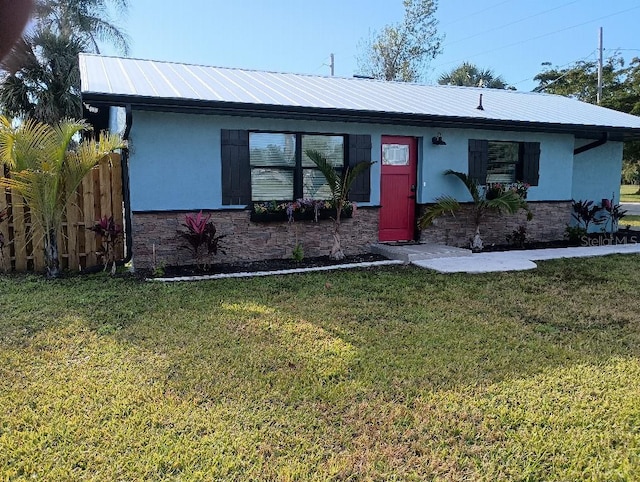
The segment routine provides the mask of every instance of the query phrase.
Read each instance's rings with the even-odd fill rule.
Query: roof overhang
[[[529,132],[540,132],[573,135],[578,138],[591,139],[600,139],[605,133],[610,141],[623,141],[640,140],[640,128],[634,128],[587,125],[534,122],[480,118],[444,116],[340,109],[261,104],[253,104],[190,99],[119,95],[91,92],[82,92],[83,102],[97,105],[128,106],[135,110],[214,115],[222,115],[336,122],[355,122],[360,123],[402,125],[421,127],[485,129],[490,130]]]

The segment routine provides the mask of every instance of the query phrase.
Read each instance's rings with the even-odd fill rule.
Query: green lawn
[[[640,194],[638,194],[640,188],[636,185],[622,185],[620,195],[620,202],[640,202]]]
[[[234,480],[402,480],[547,480],[634,480],[640,466],[640,320],[639,312],[640,256],[548,261],[533,272],[480,275],[441,275],[409,267],[168,285],[93,275],[48,282],[36,277],[0,277],[0,480]]]
[[[627,225],[633,227],[640,227],[640,216],[638,215],[625,215],[619,223],[621,228],[623,228],[627,226]]]

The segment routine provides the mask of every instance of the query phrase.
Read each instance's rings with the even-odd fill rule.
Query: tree
[[[78,118],[83,115],[80,97],[80,78],[78,66],[78,54],[83,51],[99,52],[99,41],[111,42],[125,54],[128,50],[127,36],[110,21],[110,5],[122,13],[128,6],[128,0],[39,0],[36,4],[34,25],[30,34],[26,34],[7,57],[0,64],[0,69],[5,72],[0,87],[0,102],[6,114],[23,118],[31,117],[45,123],[57,123],[66,118]]]
[[[483,218],[490,212],[514,214],[521,209],[527,211],[527,218],[531,220],[532,214],[528,208],[523,195],[512,189],[501,190],[490,199],[487,195],[489,190],[480,186],[477,181],[471,178],[464,173],[451,170],[447,170],[443,174],[456,176],[464,184],[472,198],[473,204],[472,217],[474,221],[475,235],[471,242],[471,248],[475,251],[481,251],[483,247],[482,239],[480,233],[480,228]],[[427,208],[418,222],[421,230],[432,224],[435,219],[447,213],[453,213],[462,207],[458,200],[450,196],[443,196],[436,199],[435,203]]]
[[[449,85],[504,89],[508,88],[504,80],[501,76],[496,76],[491,69],[479,69],[475,64],[464,62],[459,66],[446,73],[444,73],[439,77],[438,82],[441,85]]]
[[[79,118],[83,115],[80,94],[80,75],[78,65],[78,54],[83,51],[84,45],[79,39],[60,36],[46,30],[37,33],[34,37],[27,37],[22,42],[22,67],[13,74],[5,77],[4,82],[0,87],[0,103],[7,115],[23,118],[32,118],[44,123],[56,124],[65,118]]]
[[[59,276],[59,262],[57,237],[61,230],[64,213],[83,178],[95,166],[108,154],[125,146],[124,142],[119,136],[101,132],[98,139],[85,140],[78,144],[74,140],[74,135],[90,128],[84,121],[66,120],[53,126],[29,119],[14,126],[13,120],[0,115],[0,162],[9,167],[9,177],[0,177],[0,187],[12,189],[23,198],[25,203],[29,208],[33,227],[40,230],[44,244],[47,277],[54,278]]]
[[[370,162],[358,162],[352,169],[346,168],[344,174],[339,174],[334,167],[323,154],[316,150],[308,149],[304,153],[314,162],[325,178],[328,184],[336,211],[336,216],[334,219],[334,229],[332,234],[334,243],[330,251],[330,259],[340,260],[346,258],[342,249],[340,236],[341,218],[342,210],[348,198],[348,194],[351,187],[356,178],[369,167],[374,163]]]
[[[640,115],[640,58],[633,58],[627,67],[623,58],[618,54],[614,54],[603,63],[603,84],[601,106],[635,115]],[[562,95],[575,98],[588,103],[597,104],[597,88],[598,66],[596,61],[580,61],[564,69],[550,67],[548,63],[543,64],[545,70],[534,77],[539,84],[533,91]],[[625,142],[623,158],[627,163],[638,164],[640,170],[640,141]]]
[[[128,0],[38,0],[36,4],[35,15],[40,26],[44,27],[61,36],[80,40],[85,44],[87,49],[100,54],[99,42],[109,43],[115,46],[118,50],[127,56],[129,40],[127,36],[116,24],[112,17],[112,10],[122,15],[128,10],[129,4]]]
[[[426,65],[441,52],[441,44],[443,37],[437,34],[437,21],[434,16],[437,9],[437,0],[403,0],[404,10],[404,18],[402,22],[385,26],[380,32],[371,32],[368,38],[361,40],[357,60],[360,74],[383,80],[411,82],[418,81],[422,78]]]

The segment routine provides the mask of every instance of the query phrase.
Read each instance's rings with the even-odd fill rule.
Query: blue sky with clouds
[[[335,74],[349,77],[357,72],[356,54],[359,41],[373,31],[403,18],[402,0],[185,0],[179,1],[153,0],[132,0],[129,13],[121,23],[132,39],[130,57],[262,70],[328,75],[329,53],[335,53]],[[596,59],[599,26],[604,28],[605,56],[619,48],[627,59],[640,55],[640,41],[637,33],[640,5],[639,0],[612,0],[605,2],[594,0],[485,0],[440,0],[436,15],[441,33],[445,34],[443,53],[434,59],[426,76],[432,83],[442,73],[467,60],[485,68],[491,68],[520,90],[532,90],[536,85],[532,79],[541,69],[542,61],[562,66],[581,59]]]

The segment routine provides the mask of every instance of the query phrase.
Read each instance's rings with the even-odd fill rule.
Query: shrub
[[[182,225],[188,229],[185,231],[177,231],[178,235],[188,242],[184,248],[190,251],[196,264],[201,269],[206,269],[209,265],[207,256],[216,255],[219,251],[225,253],[220,247],[220,240],[225,236],[216,234],[217,230],[214,224],[210,219],[211,215],[204,216],[201,210],[198,214],[186,214],[185,221]]]
[[[100,248],[96,253],[103,260],[105,272],[109,264],[111,264],[111,274],[114,275],[116,270],[115,248],[122,238],[123,234],[122,226],[116,224],[112,216],[108,217],[105,215],[92,227],[88,229],[92,231],[99,237],[100,243]]]

